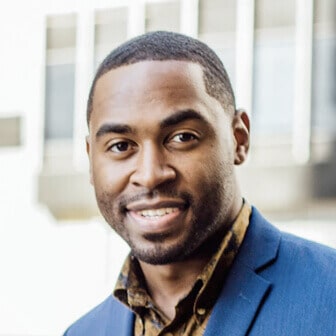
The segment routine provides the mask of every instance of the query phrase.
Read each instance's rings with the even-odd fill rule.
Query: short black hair
[[[235,110],[235,99],[232,87],[227,73],[222,62],[213,50],[203,42],[188,36],[173,32],[161,31],[154,31],[134,38],[124,43],[112,51],[102,62],[98,68],[93,81],[90,91],[87,106],[87,123],[89,124],[92,108],[94,92],[96,83],[100,77],[109,71],[122,66],[150,60],[157,61],[173,60],[184,61],[188,61],[199,64],[203,70],[203,76],[207,93],[218,100],[227,112],[233,115]]]

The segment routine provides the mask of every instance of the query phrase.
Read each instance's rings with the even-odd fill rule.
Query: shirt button
[[[206,309],[202,308],[198,308],[197,310],[197,314],[201,316],[205,315],[206,311]]]

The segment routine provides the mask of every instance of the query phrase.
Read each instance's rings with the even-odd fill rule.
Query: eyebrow
[[[116,133],[121,134],[134,133],[134,131],[129,125],[125,124],[109,123],[105,123],[107,124],[103,124],[98,130],[96,134],[96,139],[98,139],[103,136],[110,133]]]
[[[172,126],[174,126],[187,120],[195,119],[204,122],[205,124],[209,124],[209,121],[203,116],[198,112],[192,109],[188,109],[186,110],[182,110],[178,111],[166,118],[160,122],[160,128],[164,128]]]

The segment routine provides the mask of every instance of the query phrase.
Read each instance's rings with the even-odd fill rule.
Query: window
[[[199,0],[199,39],[209,45],[217,54],[221,59],[227,71],[232,83],[233,87],[235,86],[235,42],[236,34],[235,36],[236,28],[236,0]]]
[[[332,0],[317,0],[315,4],[314,29],[313,52],[313,68],[312,91],[312,119],[313,132],[315,136],[332,138],[336,138],[336,50],[336,2]]]
[[[95,17],[95,66],[98,66],[104,58],[110,52],[116,47],[122,43],[127,39],[127,18],[128,12],[127,7],[121,7],[119,8],[115,8],[100,10],[96,12]]]
[[[295,54],[295,1],[289,0],[278,1],[260,0],[256,0],[255,5],[255,33],[254,66],[253,119],[256,132],[260,134],[290,134],[292,130],[293,118],[294,92]]]
[[[0,148],[3,147],[20,146],[21,144],[21,128],[22,118],[19,116],[13,116],[11,117],[0,117]]]
[[[146,4],[145,23],[145,28],[146,32],[158,30],[163,30],[179,32],[180,28],[180,6],[179,1],[166,1],[162,2],[155,2]]]
[[[74,14],[54,16],[47,18],[47,48],[46,67],[45,90],[45,141],[56,140],[72,139],[73,135],[74,99],[75,75],[75,56],[76,34],[76,19]]]

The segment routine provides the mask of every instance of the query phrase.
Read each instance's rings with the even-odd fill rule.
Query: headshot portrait
[[[0,36],[3,42],[0,66],[0,267],[0,336],[225,336],[336,336],[336,2],[332,0],[47,0],[13,1],[0,4]]]

